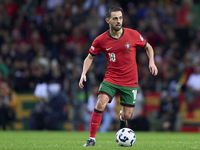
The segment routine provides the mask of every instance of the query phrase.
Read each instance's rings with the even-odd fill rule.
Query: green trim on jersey
[[[101,83],[100,86],[99,90],[99,94],[104,94],[108,95],[108,96],[110,99],[109,103],[110,101],[111,103],[111,101],[115,95],[118,90],[120,94],[120,103],[122,106],[133,107],[135,106],[137,93],[137,87],[128,87],[115,85],[110,83],[106,81],[105,81]]]
[[[147,41],[146,40],[145,44],[142,49],[146,49],[145,48],[147,44]]]
[[[92,54],[89,50],[89,52],[92,56],[96,56],[97,55]]]
[[[120,39],[124,33],[124,29],[122,27],[122,33],[120,37],[118,39],[111,36],[110,31],[109,29],[108,33],[109,37],[110,37],[116,40]]]

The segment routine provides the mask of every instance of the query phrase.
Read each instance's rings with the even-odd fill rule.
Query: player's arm
[[[79,83],[79,87],[82,88],[84,87],[83,82],[84,80],[86,83],[86,74],[92,63],[94,58],[94,56],[93,56],[89,53],[87,57],[86,57],[84,61],[83,68],[81,76]]]
[[[145,49],[149,58],[149,65],[150,73],[153,75],[157,75],[158,74],[158,70],[155,64],[154,59],[154,52],[152,47],[147,41],[147,43],[144,49]]]

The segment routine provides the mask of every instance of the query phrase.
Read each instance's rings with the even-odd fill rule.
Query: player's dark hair
[[[106,12],[106,18],[110,18],[111,16],[111,12],[115,12],[120,11],[123,13],[123,9],[121,7],[117,6],[111,6]]]

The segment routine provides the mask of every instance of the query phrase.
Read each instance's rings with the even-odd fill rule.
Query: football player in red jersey
[[[149,58],[149,70],[152,75],[158,75],[158,70],[154,61],[154,52],[151,45],[135,30],[130,29],[122,27],[123,17],[123,12],[122,8],[115,6],[108,8],[106,15],[106,21],[109,25],[109,30],[98,36],[93,42],[89,50],[89,54],[84,61],[83,68],[81,76],[79,83],[79,87],[82,88],[84,87],[83,82],[86,82],[86,74],[88,70],[91,65],[95,55],[96,55],[100,52],[104,52],[107,58],[108,65],[106,73],[102,83],[100,85],[99,91],[98,100],[94,109],[90,122],[90,137],[88,141],[83,146],[95,146],[95,136],[99,127],[101,120],[102,114],[108,102],[110,102],[118,90],[120,93],[120,104],[122,105],[122,109],[119,114],[120,122],[120,128],[123,128],[127,126],[127,120],[131,119],[133,110],[135,106],[137,92],[138,82],[138,76],[136,60],[136,47],[139,47],[145,49]]]

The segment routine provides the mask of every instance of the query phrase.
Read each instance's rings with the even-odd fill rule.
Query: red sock
[[[94,110],[91,117],[90,124],[90,137],[91,137],[95,138],[96,134],[101,122],[102,116],[102,111],[99,111],[95,109]]]

